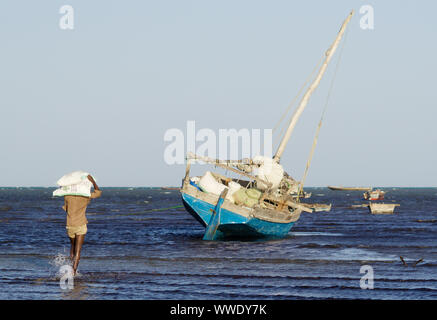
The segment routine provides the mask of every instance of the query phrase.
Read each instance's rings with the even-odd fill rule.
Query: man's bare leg
[[[75,246],[75,238],[71,238],[69,237],[71,245],[70,250],[70,257],[69,257],[71,262],[73,263],[74,254]]]
[[[80,254],[83,243],[84,243],[85,235],[76,235],[75,242],[74,258],[73,267],[73,275],[76,275],[76,271],[78,267],[80,259]]]

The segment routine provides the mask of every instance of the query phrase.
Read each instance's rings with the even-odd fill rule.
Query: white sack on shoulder
[[[86,179],[77,184],[70,185],[61,187],[57,189],[53,192],[53,196],[62,196],[71,195],[89,197],[91,196],[91,191],[92,183],[87,179]]]
[[[62,187],[71,185],[75,185],[82,182],[82,181],[87,180],[89,173],[82,171],[74,171],[61,177],[57,182],[58,185]]]

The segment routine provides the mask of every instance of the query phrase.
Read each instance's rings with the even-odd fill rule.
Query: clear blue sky
[[[0,138],[0,186],[52,186],[59,177],[68,172],[79,169],[93,172],[102,186],[148,186],[179,185],[184,172],[184,165],[169,166],[163,161],[165,131],[170,128],[185,129],[186,120],[195,120],[198,128],[272,128],[334,38],[342,22],[351,9],[355,9],[336,82],[306,185],[437,186],[437,94],[435,77],[437,73],[437,3],[430,1],[336,1],[178,0],[154,1],[64,0],[40,1],[5,0],[0,2]],[[338,56],[338,51],[329,70],[300,120],[281,162],[287,171],[296,178],[301,178]],[[75,8],[75,30],[59,29],[59,8],[67,3]],[[362,30],[359,25],[361,5],[373,5],[375,12],[375,30]]]

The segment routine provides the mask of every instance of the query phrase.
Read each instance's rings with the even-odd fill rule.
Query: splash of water
[[[72,268],[73,264],[72,262],[66,254],[66,250],[64,247],[64,252],[62,253],[57,253],[49,262],[49,264],[55,269],[51,271],[52,276],[54,279],[58,279],[62,277],[63,276],[65,272],[61,271],[62,266],[68,266]]]

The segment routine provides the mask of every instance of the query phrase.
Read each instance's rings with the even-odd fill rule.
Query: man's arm
[[[67,212],[68,209],[67,205],[67,201],[64,196],[64,207],[63,205],[62,209]]]
[[[92,192],[90,198],[93,199],[100,197],[102,192],[101,191],[95,181],[91,175],[88,175],[88,180],[93,184],[94,188],[94,192]]]
[[[88,179],[93,185],[95,190],[99,190],[99,188],[95,181],[91,175],[88,175]]]

